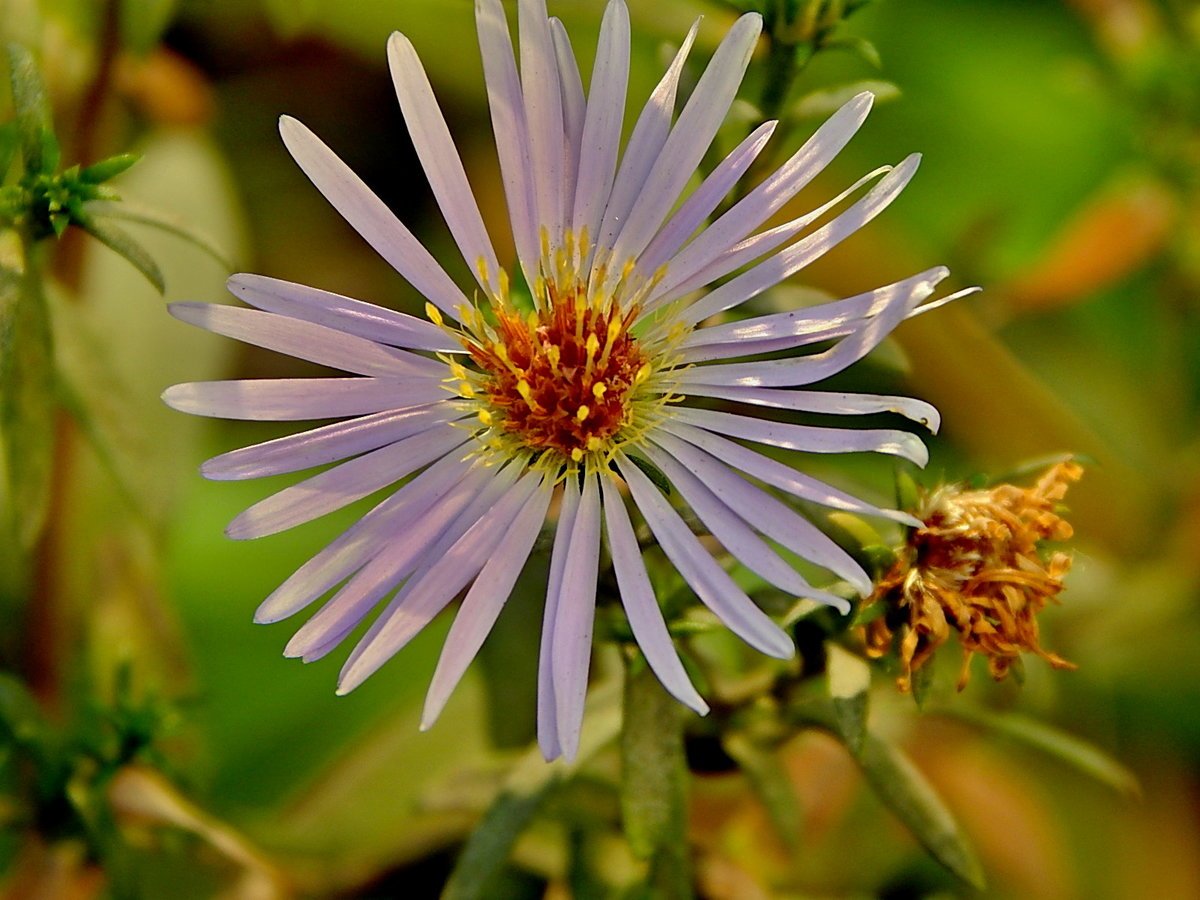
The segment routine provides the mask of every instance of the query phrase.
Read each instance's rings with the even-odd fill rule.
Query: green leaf
[[[731,732],[721,741],[725,752],[734,760],[745,775],[753,791],[763,805],[776,832],[789,850],[797,849],[802,828],[803,816],[796,790],[777,752],[758,743],[742,732]]]
[[[21,145],[21,136],[16,121],[0,124],[0,184],[4,180],[11,166],[12,161]]]
[[[916,510],[920,502],[920,489],[912,475],[903,467],[897,466],[895,470],[895,481],[897,508],[901,510],[910,511]]]
[[[228,270],[232,271],[234,265],[227,253],[205,234],[189,227],[175,217],[124,201],[117,203],[105,201],[96,201],[87,204],[86,209],[89,215],[106,219],[116,219],[153,227],[183,239],[204,252]]]
[[[839,730],[847,747],[856,755],[861,752],[867,732],[868,696],[871,680],[871,668],[865,660],[830,641],[827,645],[827,684]]]
[[[936,677],[936,659],[929,659],[913,671],[910,680],[912,696],[919,710],[923,710],[932,694]]]
[[[165,291],[165,286],[161,272],[154,261],[145,250],[122,230],[108,222],[100,220],[81,210],[75,217],[76,223],[86,231],[126,259],[138,269],[162,295]]]
[[[16,125],[19,133],[26,174],[51,174],[57,169],[60,156],[59,146],[53,131],[52,119],[43,81],[31,52],[17,43],[9,43],[6,47],[9,63],[12,95]]]
[[[1141,792],[1137,777],[1126,767],[1104,751],[1051,725],[1017,713],[995,712],[975,707],[954,706],[936,709],[937,714],[955,718],[1038,750],[1066,764],[1126,797],[1138,797]]]
[[[113,156],[83,168],[79,173],[78,180],[90,184],[97,185],[113,178],[127,170],[142,158],[137,154],[126,153]]]
[[[981,891],[985,885],[984,872],[972,846],[944,802],[920,771],[904,753],[896,747],[872,735],[867,735],[856,758],[868,782],[878,797],[906,826],[937,862],[962,880]]]
[[[691,897],[687,834],[687,768],[683,744],[683,707],[667,693],[649,666],[631,667],[626,672],[623,722],[621,732],[621,807],[625,833],[634,855],[651,861],[650,881],[656,892],[655,897],[676,898]]]
[[[54,436],[54,415],[55,405],[52,343],[48,309],[37,274],[37,262],[30,258],[33,246],[26,242],[26,273],[19,275],[8,270],[0,270],[0,425],[7,463],[8,495],[20,545],[25,550],[30,549],[40,535],[49,507]]]
[[[896,85],[889,82],[877,80],[863,80],[814,91],[801,97],[791,105],[787,116],[792,120],[823,119],[829,116],[857,94],[868,91],[874,94],[876,105],[896,99],[902,94]]]

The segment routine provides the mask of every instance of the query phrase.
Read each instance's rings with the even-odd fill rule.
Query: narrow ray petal
[[[577,752],[587,686],[595,613],[601,524],[598,476],[593,474],[586,477],[579,508],[574,521],[567,556],[564,563],[560,596],[556,608],[551,664],[554,686],[559,746],[566,761],[573,760]]]
[[[498,284],[499,266],[459,155],[424,69],[410,41],[397,31],[388,40],[388,58],[396,92],[410,136],[440,209],[469,269],[484,290],[495,290]]]
[[[573,194],[574,226],[576,232],[596,236],[613,187],[622,127],[629,68],[630,32],[628,13],[624,0],[610,0],[603,18],[594,69],[590,83],[578,181]]]
[[[242,480],[300,471],[355,456],[420,433],[436,425],[464,417],[466,412],[446,402],[412,410],[388,411],[332,424],[231,451],[209,459],[201,467],[201,473],[211,480]]]
[[[464,431],[451,425],[443,425],[345,462],[283,490],[253,505],[234,519],[226,529],[226,535],[235,540],[253,539],[286,530],[341,508],[394,482],[461,446],[469,437]]]
[[[749,644],[765,654],[785,659],[792,657],[795,651],[791,638],[750,600],[713,558],[645,475],[624,457],[618,456],[617,465],[629,488],[634,501],[643,515],[663,550],[703,603],[711,609],[731,630]]]
[[[799,597],[806,597],[832,605],[844,612],[849,611],[849,604],[843,599],[814,588],[789,564],[767,544],[729,507],[698,478],[666,452],[652,445],[646,445],[644,449],[648,457],[667,477],[711,533],[733,557],[779,589]]]
[[[348,334],[320,325],[273,313],[233,306],[187,302],[169,304],[169,312],[176,318],[215,333],[253,345],[355,374],[419,380],[447,378],[448,370],[444,363]]]
[[[564,481],[562,497],[551,555],[539,655],[537,713],[538,742],[544,757],[551,761],[562,754],[557,721],[557,707],[552,665],[552,655],[554,643],[554,629],[563,583],[563,574],[569,549],[570,539],[580,502],[580,493],[576,479],[570,477]]]
[[[714,168],[697,189],[693,191],[653,239],[638,259],[638,268],[643,275],[650,276],[670,260],[679,249],[706,220],[757,158],[775,131],[779,121],[771,120],[760,125]],[[674,280],[676,267],[672,263],[668,275]]]
[[[714,138],[735,96],[762,28],[761,15],[750,13],[740,18],[721,43],[697,85],[663,147],[614,244],[613,256],[618,262],[636,258],[645,248],[658,230]]]
[[[884,518],[910,525],[914,523],[913,517],[905,513],[881,508],[862,500],[782,463],[726,438],[681,422],[671,422],[662,424],[662,431],[682,440],[682,444],[669,441],[666,445],[655,433],[655,440],[696,471],[695,465],[707,463],[704,457],[712,456],[720,460],[723,468],[731,467],[802,499],[836,510]]]
[[[713,256],[695,256],[688,268],[673,261],[668,266],[668,274],[652,293],[646,307],[647,311],[719,280],[782,246],[858,192],[861,188],[893,171],[893,166],[883,166],[868,173],[829,201],[797,218],[754,235]]]
[[[902,281],[848,298],[808,308],[750,318],[699,329],[681,340],[682,361],[690,363],[769,352],[845,336],[894,303],[901,302],[911,308],[926,298],[950,272],[943,267],[937,267]]]
[[[475,0],[478,36],[497,151],[517,253],[527,279],[531,284],[536,276],[539,247],[537,231],[537,209],[530,180],[529,139],[522,92],[506,18],[500,0]]]
[[[787,162],[764,180],[691,242],[678,256],[671,260],[672,278],[681,281],[688,274],[699,270],[706,262],[731,248],[765,222],[825,168],[857,132],[867,117],[873,101],[873,95],[864,91],[851,99],[823,124]]]
[[[429,728],[441,713],[451,694],[488,635],[512,591],[540,533],[552,495],[552,485],[546,480],[529,499],[481,571],[465,597],[444,644],[439,661],[428,691],[422,715],[421,730]]]
[[[466,298],[434,258],[377,196],[318,138],[297,120],[284,115],[279,122],[280,133],[287,148],[297,163],[322,194],[373,248],[424,296],[449,315],[454,316],[456,307],[467,302]]]
[[[927,427],[933,434],[940,428],[940,414],[933,405],[918,399],[899,396],[801,390],[705,385],[689,385],[688,396],[702,396],[765,407],[834,415],[858,415],[882,413],[895,413]]]
[[[338,694],[344,694],[354,689],[404,646],[477,575],[541,480],[539,473],[529,472],[509,490],[423,574],[410,580],[349,657],[339,678]]]
[[[560,19],[553,17],[550,20],[562,99],[566,148],[564,180],[567,185],[578,184],[580,160],[587,107],[580,71],[567,33]]]
[[[285,648],[284,655],[312,661],[331,650],[368,615],[383,597],[423,564],[424,556],[476,497],[484,483],[478,471],[472,477],[453,487],[417,517],[392,515],[393,531],[371,557],[322,608],[299,629]]]
[[[678,700],[702,715],[708,714],[709,707],[694,687],[677,654],[649,579],[625,505],[612,477],[602,479],[605,528],[623,606],[635,639],[647,662],[668,692]]]
[[[886,297],[885,304],[876,314],[828,350],[816,354],[794,358],[753,362],[694,366],[681,373],[679,378],[680,384],[701,383],[755,387],[790,387],[814,383],[838,373],[863,358],[880,344],[912,311],[925,295],[922,290],[908,292],[898,291]]]
[[[858,563],[813,524],[773,496],[745,479],[730,467],[739,465],[724,454],[719,458],[711,454],[702,443],[711,443],[708,433],[680,425],[678,431],[655,433],[654,441],[699,477],[710,490],[758,531],[804,558],[835,573],[849,582],[864,596],[872,590],[872,581]],[[864,504],[778,463],[795,477],[788,479],[779,476],[778,481],[791,487],[796,495],[819,502],[826,499],[827,505],[860,511]],[[828,494],[822,496],[820,488],[827,488]],[[687,440],[676,439],[681,433]],[[743,450],[732,442],[724,441]]]
[[[700,25],[698,19],[693,25],[664,75],[646,103],[631,134],[622,157],[605,212],[600,232],[595,239],[597,252],[602,258],[611,249],[643,187],[667,139],[673,118],[679,79]]]
[[[307,321],[376,342],[404,348],[445,352],[462,352],[463,348],[441,329],[426,320],[318,289],[260,275],[241,273],[233,276],[227,281],[227,288],[242,301],[259,309]]]
[[[381,502],[288,577],[259,607],[255,615],[255,622],[266,623],[280,621],[303,609],[365,564],[395,535],[395,522],[402,518],[415,522],[436,502],[453,488],[464,485],[463,489],[473,494],[484,474],[482,465],[472,469],[472,462],[454,454],[450,454],[428,468]]]
[[[786,449],[817,453],[874,452],[902,457],[923,467],[928,461],[928,451],[921,440],[909,432],[891,429],[851,429],[801,425],[756,418],[719,411],[680,407],[675,410],[674,419],[703,429]]]
[[[348,417],[396,409],[407,409],[444,400],[450,396],[444,386],[438,381],[355,377],[349,378],[259,379],[182,383],[169,388],[161,395],[164,402],[174,409],[195,415],[230,419],[272,421],[298,421]]]
[[[538,223],[551,247],[557,247],[561,239],[563,226],[566,221],[566,186],[564,182],[564,124],[561,92],[554,46],[545,0],[518,0],[518,24],[521,82],[529,141],[529,176],[532,180]]]
[[[692,305],[681,314],[681,319],[688,324],[696,324],[711,315],[738,305],[794,274],[853,234],[883,211],[900,193],[915,173],[920,160],[919,154],[913,154],[894,168],[865,196],[833,220],[779,253],[726,283]]]

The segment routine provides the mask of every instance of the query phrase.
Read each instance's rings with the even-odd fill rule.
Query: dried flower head
[[[917,514],[925,524],[912,532],[907,547],[868,602],[889,603],[888,613],[867,624],[866,633],[867,650],[875,658],[883,655],[897,642],[902,671],[897,683],[903,692],[912,689],[912,677],[957,630],[964,655],[957,689],[961,690],[968,683],[970,658],[976,653],[986,656],[992,677],[1002,681],[1023,652],[1035,653],[1056,668],[1074,668],[1073,664],[1040,647],[1037,614],[1063,590],[1063,579],[1071,564],[1070,556],[1060,551],[1046,553],[1040,543],[1069,539],[1073,529],[1055,508],[1070,484],[1083,474],[1079,464],[1066,460],[1050,467],[1031,489],[1004,483],[988,489],[968,490],[961,485],[944,485],[925,497]]]

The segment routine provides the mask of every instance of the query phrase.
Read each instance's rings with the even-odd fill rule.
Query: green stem
[[[622,780],[621,803],[626,835],[635,854],[649,861],[650,869],[647,881],[648,895],[660,900],[687,900],[693,896],[687,829],[687,770],[683,738],[683,708],[663,689],[650,669],[638,658],[627,665],[624,698],[624,711],[621,735]]]

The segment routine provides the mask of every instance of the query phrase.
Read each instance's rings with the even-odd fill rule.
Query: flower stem
[[[629,660],[626,671],[621,739],[622,777],[621,802],[626,835],[635,854],[650,863],[647,885],[649,896],[670,900],[693,897],[687,830],[687,770],[683,738],[683,709],[663,688],[642,659]]]

